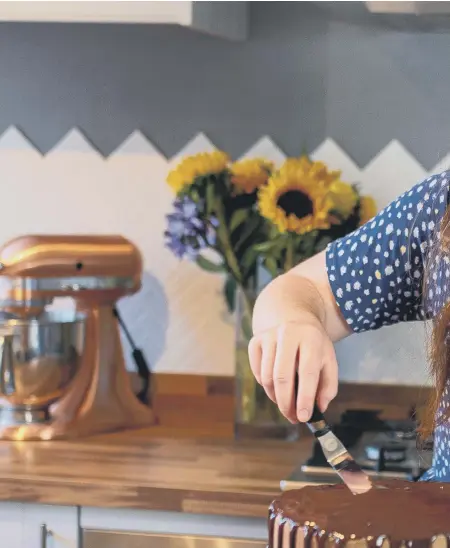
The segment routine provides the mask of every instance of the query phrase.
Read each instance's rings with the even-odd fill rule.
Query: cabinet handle
[[[46,524],[41,524],[41,529],[40,548],[47,548],[47,541],[48,537],[52,535],[51,531],[48,529]]]

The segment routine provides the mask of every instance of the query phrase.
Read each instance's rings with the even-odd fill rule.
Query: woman
[[[450,171],[427,179],[402,195],[361,228],[349,235],[330,244],[327,249],[271,282],[262,292],[256,302],[253,319],[254,336],[249,345],[250,364],[256,379],[288,420],[305,422],[310,418],[315,398],[323,412],[336,395],[338,386],[338,369],[333,344],[353,333],[376,329],[403,321],[433,319],[430,359],[436,388],[436,397],[431,406],[431,418],[425,426],[435,428],[435,452],[433,466],[426,479],[450,480],[450,460],[449,391],[450,338],[446,338],[450,315],[450,214],[448,210]],[[297,401],[293,402],[295,370],[299,372],[300,381]]]

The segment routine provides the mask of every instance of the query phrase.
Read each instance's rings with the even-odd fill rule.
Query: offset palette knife
[[[368,476],[356,462],[342,443],[332,431],[323,414],[315,403],[312,415],[307,425],[320,444],[326,459],[329,464],[341,478],[353,494],[360,494],[369,491],[372,487],[371,479]],[[296,377],[296,397],[298,390],[298,374]]]

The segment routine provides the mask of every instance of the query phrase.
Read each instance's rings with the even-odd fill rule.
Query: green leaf
[[[273,278],[277,277],[279,273],[277,262],[275,258],[270,256],[269,256],[267,257],[266,257],[263,264]]]
[[[244,222],[248,219],[248,211],[245,209],[239,209],[232,215],[229,226],[230,232],[232,232]]]
[[[213,263],[213,262],[200,255],[196,257],[196,261],[197,265],[201,267],[204,270],[210,272],[215,272],[215,273],[224,271],[224,265],[222,264]]]
[[[234,312],[236,304],[236,289],[237,287],[236,280],[229,275],[226,280],[224,287],[224,294],[229,312],[232,313]]]
[[[214,192],[214,196],[212,202],[212,210],[216,213],[221,210],[223,211],[224,205],[224,199],[221,195],[216,192]]]
[[[248,221],[245,225],[241,235],[238,242],[236,243],[235,248],[236,252],[239,252],[240,248],[253,236],[259,233],[260,217],[249,217]]]
[[[285,236],[285,235],[279,232],[278,228],[274,225],[270,225],[268,233],[269,233],[269,239],[273,239],[278,237],[281,236]]]
[[[243,269],[248,269],[252,267],[252,266],[256,264],[258,255],[254,248],[250,247],[245,251],[240,260],[240,264],[245,268]]]
[[[265,253],[269,251],[275,247],[275,244],[273,240],[272,241],[268,241],[256,244],[252,246],[255,251],[259,253]]]
[[[240,264],[243,275],[243,280],[245,283],[248,279],[248,276],[253,274],[257,265],[257,260],[258,256],[256,252],[253,248],[248,248],[244,253],[240,259]]]
[[[275,248],[279,245],[278,241],[274,240],[270,240],[268,241],[257,244],[256,244],[252,247],[259,253],[265,253],[270,251]]]

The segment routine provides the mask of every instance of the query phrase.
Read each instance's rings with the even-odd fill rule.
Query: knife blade
[[[323,414],[315,402],[312,416],[306,424],[321,446],[322,450],[327,461],[332,468],[340,477],[353,494],[361,494],[369,491],[372,487],[372,483],[369,477],[356,462],[344,445],[332,431]],[[299,377],[296,373],[295,388],[295,401],[297,400]]]

